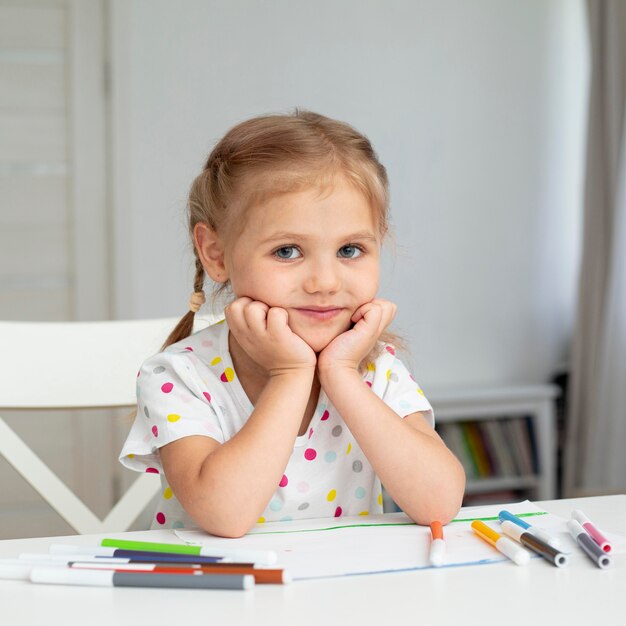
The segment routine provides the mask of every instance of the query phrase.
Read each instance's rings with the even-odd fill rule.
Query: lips
[[[332,319],[343,312],[343,308],[330,306],[332,307],[309,307],[295,308],[294,310],[303,315],[313,320],[324,321]]]

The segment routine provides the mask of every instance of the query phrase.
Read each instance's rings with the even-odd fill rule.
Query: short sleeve
[[[374,363],[374,375],[372,379],[372,390],[395,412],[402,418],[416,412],[422,412],[427,421],[434,427],[434,412],[422,389],[400,359],[396,357],[395,350],[392,345],[385,345],[380,355]]]
[[[225,437],[213,404],[215,399],[205,383],[198,374],[191,358],[182,353],[164,352],[148,359],[141,367],[137,379],[137,413],[118,460],[125,466],[132,470],[163,473],[158,448],[187,436],[197,435],[210,437],[223,444]]]

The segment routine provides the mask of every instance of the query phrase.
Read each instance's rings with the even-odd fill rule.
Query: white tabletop
[[[98,588],[35,585],[27,582],[0,580],[0,623],[12,626],[27,624],[53,624],[90,626],[135,624],[158,625],[204,623],[227,625],[253,624],[257,626],[291,623],[295,626],[347,624],[358,626],[388,624],[390,620],[401,620],[405,623],[431,625],[481,624],[529,625],[540,622],[571,626],[596,623],[621,624],[626,618],[626,554],[617,555],[611,568],[600,570],[581,553],[574,555],[568,568],[559,569],[542,560],[534,560],[526,567],[519,567],[508,561],[494,564],[294,582],[290,585],[258,585],[252,591]],[[603,530],[626,536],[626,495],[536,502],[547,511],[568,519],[574,508],[580,508]],[[47,552],[50,543],[97,544],[103,534],[0,541],[0,557],[13,557],[23,552]],[[156,541],[171,540],[171,534],[165,531],[127,533],[134,538]]]

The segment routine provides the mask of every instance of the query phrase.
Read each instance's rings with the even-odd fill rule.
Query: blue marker
[[[539,539],[550,545],[555,549],[560,550],[560,541],[545,531],[535,526],[532,526],[522,519],[506,510],[499,511],[499,517],[500,521],[509,521],[519,526]]]

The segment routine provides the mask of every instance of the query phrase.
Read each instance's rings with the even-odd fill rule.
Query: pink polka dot
[[[342,509],[341,507],[337,507],[334,514],[334,517],[340,517],[342,514]]]
[[[388,345],[385,348],[389,353],[395,356],[396,353],[394,348],[393,347]]]
[[[189,347],[185,347],[185,350],[189,351],[193,351],[193,348]]]
[[[203,392],[204,397],[205,397],[208,402],[211,402],[211,395],[207,392]]]
[[[285,487],[288,483],[288,477],[285,475],[283,475],[281,480],[279,484],[279,487]]]
[[[310,439],[314,431],[313,432],[313,428],[310,428],[309,435],[308,433],[308,438]]]
[[[371,388],[372,386],[372,382],[368,381],[365,381],[365,384],[369,387]]]
[[[321,417],[322,422],[323,421],[326,421],[329,417],[329,411],[327,410],[325,410]]]
[[[309,448],[305,450],[304,455],[305,459],[309,460],[310,461],[315,459],[317,455],[317,451],[311,448]]]
[[[165,524],[166,519],[165,515],[161,512],[158,512],[156,515],[156,521],[160,524],[162,525]]]
[[[148,467],[145,471],[146,473],[150,473],[159,474],[159,470],[156,468],[152,467]]]
[[[141,372],[140,373],[140,369],[137,373],[137,379],[139,377]]]
[[[158,437],[158,429],[156,425],[154,425],[151,430],[152,430],[153,435],[156,437]]]
[[[173,388],[173,384],[169,382],[162,384],[161,391],[164,393],[169,393],[171,392]]]

